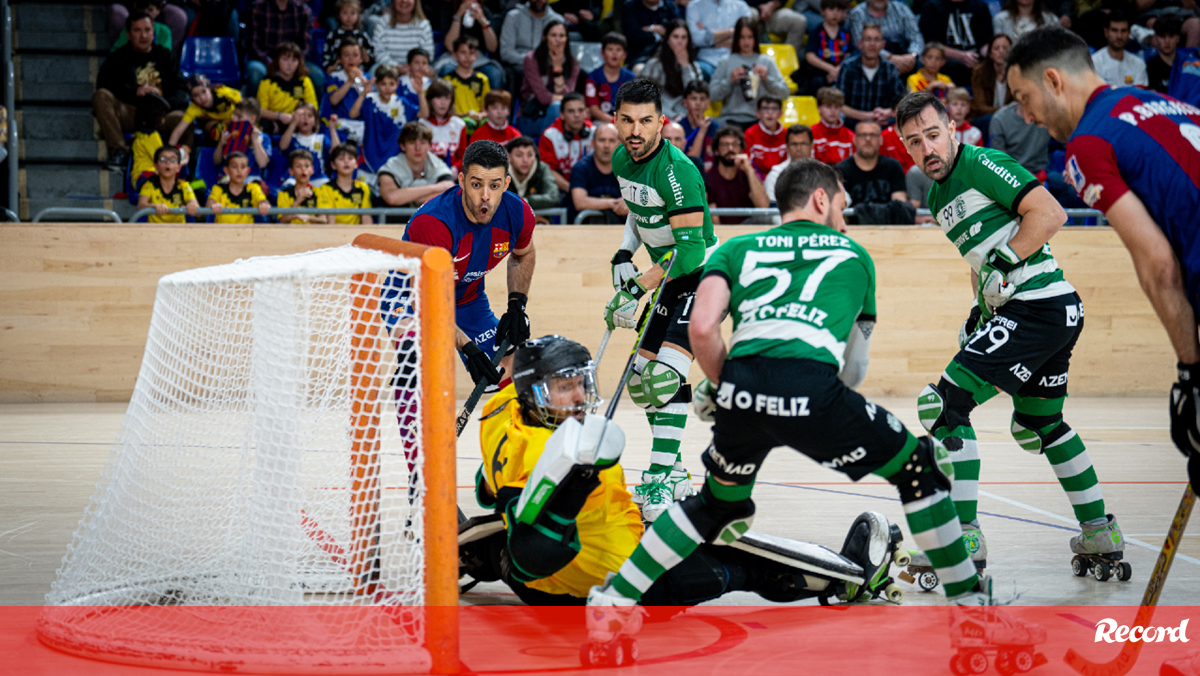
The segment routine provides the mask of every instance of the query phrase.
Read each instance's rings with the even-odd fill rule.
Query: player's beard
[[[481,204],[474,202],[466,191],[463,192],[464,205],[472,221],[480,225],[487,225],[494,216],[495,212],[493,205],[489,204],[485,214],[480,213]]]
[[[626,148],[632,158],[636,160],[647,156],[653,149],[657,147],[660,141],[660,133],[657,133],[647,141],[641,137],[631,136],[623,140],[623,144],[631,140],[638,140],[643,141],[640,153],[631,149],[626,144]]]
[[[956,154],[956,141],[950,139],[948,157],[944,158],[936,154],[927,155],[924,160],[926,166],[931,159],[937,159],[940,163],[938,168],[931,172],[924,165],[920,168],[926,176],[931,179],[937,181],[944,179],[950,172],[953,166],[953,159]]]

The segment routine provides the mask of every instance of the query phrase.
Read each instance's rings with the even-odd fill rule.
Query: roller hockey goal
[[[287,256],[262,257],[168,275],[159,282],[143,363],[121,432],[47,599],[38,629],[42,642],[61,650],[102,660],[185,669],[272,673],[452,672],[457,666],[457,567],[454,468],[453,278],[447,251],[364,234],[349,246]]]

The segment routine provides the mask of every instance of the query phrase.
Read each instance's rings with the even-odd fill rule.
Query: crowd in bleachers
[[[158,210],[152,221],[183,221],[186,217],[165,214],[169,207],[212,207],[217,221],[251,222],[255,216],[215,213],[228,208],[417,206],[454,185],[466,146],[480,139],[497,141],[510,149],[512,188],[538,209],[597,210],[607,222],[624,222],[625,211],[610,159],[617,144],[612,104],[619,86],[640,75],[657,81],[664,90],[665,136],[692,158],[704,175],[712,207],[769,207],[778,166],[808,155],[840,166],[860,223],[913,223],[929,184],[901,145],[892,125],[896,102],[908,91],[929,89],[947,102],[962,142],[1001,148],[1042,179],[1065,206],[1081,206],[1062,179],[1061,148],[1026,120],[1005,86],[1005,58],[1015,39],[1040,25],[1059,24],[1079,33],[1093,47],[1096,70],[1112,85],[1149,87],[1200,104],[1200,14],[1185,0],[938,0],[727,0],[135,0],[111,6],[108,27],[114,48],[99,70],[93,104],[112,167],[125,171],[129,201]],[[369,216],[281,215],[284,222],[369,222]]]

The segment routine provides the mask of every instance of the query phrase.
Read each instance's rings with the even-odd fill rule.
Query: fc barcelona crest
[[[494,243],[492,254],[494,258],[501,259],[509,253],[509,242],[505,241],[505,242]]]

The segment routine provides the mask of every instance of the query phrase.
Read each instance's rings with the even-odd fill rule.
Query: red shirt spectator
[[[850,130],[844,125],[829,127],[823,122],[819,122],[812,127],[814,140],[813,158],[827,164],[835,164],[848,158],[853,154],[854,146],[854,132]]]
[[[539,157],[553,173],[560,190],[565,192],[570,189],[569,180],[572,167],[581,159],[592,150],[592,137],[593,125],[587,117],[587,113],[582,96],[575,92],[564,97],[561,109],[563,114],[545,130],[539,140]]]
[[[881,154],[888,157],[895,159],[900,162],[905,173],[915,164],[895,130],[895,126],[893,125],[882,131],[882,141]]]
[[[481,140],[490,140],[498,142],[502,145],[506,145],[510,141],[521,136],[520,131],[510,124],[503,129],[497,129],[492,125],[485,121],[472,133],[468,144]]]
[[[749,154],[755,169],[760,178],[764,177],[774,166],[787,159],[786,128],[777,122],[775,131],[769,131],[761,121],[745,131],[745,138]]]

